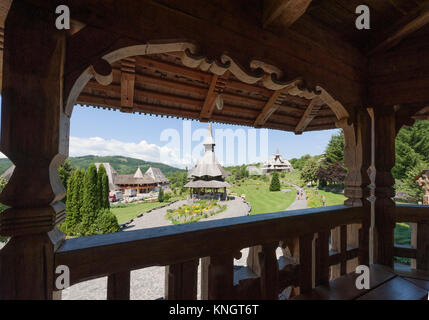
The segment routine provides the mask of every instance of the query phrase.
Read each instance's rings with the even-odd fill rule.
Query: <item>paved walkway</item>
[[[294,186],[297,191],[302,190],[303,192],[303,196],[301,200],[296,199],[286,210],[286,211],[302,209],[306,209],[307,207],[307,203],[305,190],[299,186],[293,183],[286,181],[284,181],[284,182],[293,186]]]
[[[130,298],[134,300],[153,300],[162,298],[164,295],[165,267],[152,267],[138,270],[131,271],[131,277]],[[96,279],[76,284],[62,291],[62,300],[105,300],[107,292],[107,277]],[[131,230],[141,229],[168,225],[172,224],[165,218],[166,209],[176,208],[188,202],[184,200],[160,209],[156,209],[140,218],[136,218],[123,232],[127,232]],[[204,221],[242,216],[248,215],[249,207],[241,198],[235,198],[237,199],[225,202],[220,202],[229,205],[225,211],[204,220]],[[234,261],[236,265],[244,266],[246,263],[248,249],[242,249],[242,259]],[[201,271],[199,267],[199,284],[200,282]],[[198,294],[200,294],[200,283],[198,286]]]

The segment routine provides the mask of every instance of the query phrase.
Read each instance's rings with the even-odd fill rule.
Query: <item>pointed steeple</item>
[[[143,175],[141,170],[139,166],[134,175],[134,178],[143,178]]]
[[[276,155],[280,155],[278,146],[276,150]]]
[[[206,151],[214,151],[215,142],[214,141],[212,134],[212,125],[209,121],[208,128],[208,134],[206,138],[203,143],[204,146]]]

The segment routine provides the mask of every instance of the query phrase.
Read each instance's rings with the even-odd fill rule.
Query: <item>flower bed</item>
[[[166,214],[166,218],[174,224],[179,224],[184,223],[195,222],[201,219],[210,217],[223,211],[226,210],[226,205],[221,205],[216,201],[212,201],[200,200],[195,202],[191,205],[184,205],[176,209],[168,209]]]

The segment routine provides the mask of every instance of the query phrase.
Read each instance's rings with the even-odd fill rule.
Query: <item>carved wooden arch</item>
[[[87,66],[74,82],[69,91],[65,93],[64,109],[66,114],[70,117],[77,98],[89,80],[94,77],[101,85],[107,85],[111,83],[112,79],[112,71],[111,64],[119,60],[129,57],[161,53],[178,52],[182,53],[181,58],[182,64],[190,68],[196,68],[220,76],[228,72],[232,73],[236,78],[245,83],[250,84],[254,84],[261,80],[264,87],[271,90],[276,91],[282,90],[289,94],[311,99],[318,97],[322,102],[330,107],[339,121],[350,117],[345,107],[325,90],[322,87],[318,86],[313,90],[306,88],[305,82],[302,78],[288,79],[284,79],[284,73],[281,69],[277,67],[259,60],[252,60],[248,69],[241,65],[233,58],[227,54],[223,54],[217,59],[211,59],[199,54],[199,49],[197,44],[187,41],[153,41],[145,44],[137,45],[130,45],[115,49],[101,57],[97,61],[91,65]]]

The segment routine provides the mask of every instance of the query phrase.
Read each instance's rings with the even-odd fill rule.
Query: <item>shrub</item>
[[[103,209],[99,211],[97,218],[95,222],[96,227],[95,228],[95,233],[99,234],[112,233],[120,231],[120,229],[117,218],[109,209]]]
[[[158,198],[158,202],[163,202],[164,200],[164,192],[162,188],[163,187],[159,187]]]
[[[269,189],[271,191],[280,191],[280,185],[279,176],[277,172],[273,172],[271,181]]]

